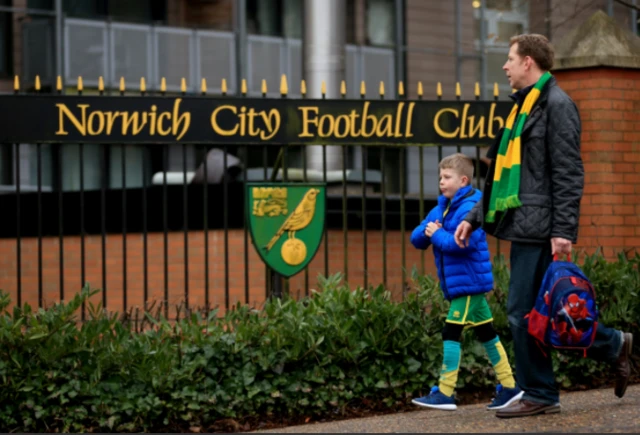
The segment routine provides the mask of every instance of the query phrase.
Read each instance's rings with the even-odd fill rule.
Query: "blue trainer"
[[[453,396],[447,396],[441,392],[437,386],[433,386],[431,390],[430,395],[418,398],[412,400],[412,403],[416,405],[425,407],[452,411],[457,409]]]
[[[513,388],[508,388],[504,387],[500,384],[498,384],[496,390],[496,395],[492,401],[487,407],[487,410],[499,410],[507,407],[516,401],[521,399],[524,393],[517,385]]]

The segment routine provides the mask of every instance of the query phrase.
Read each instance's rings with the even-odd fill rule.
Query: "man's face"
[[[527,86],[526,80],[526,76],[528,69],[528,64],[527,59],[520,56],[517,51],[518,49],[518,44],[514,43],[510,48],[507,61],[502,67],[506,74],[511,88],[518,90]]]

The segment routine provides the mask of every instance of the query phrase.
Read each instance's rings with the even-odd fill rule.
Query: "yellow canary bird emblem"
[[[294,238],[296,232],[306,227],[312,220],[315,213],[317,196],[320,190],[315,188],[310,188],[305,194],[303,198],[295,208],[293,212],[289,215],[276,233],[265,247],[266,251],[270,250],[285,232],[288,232],[289,239]]]

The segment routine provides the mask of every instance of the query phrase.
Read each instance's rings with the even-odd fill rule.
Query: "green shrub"
[[[86,299],[97,292],[86,287],[71,302],[36,311],[26,305],[8,310],[9,298],[3,293],[0,297],[0,427],[8,431],[30,432],[53,431],[180,431],[196,426],[206,430],[222,419],[277,418],[284,416],[330,416],[342,414],[349,407],[358,406],[373,409],[387,409],[402,405],[437,382],[442,356],[441,332],[448,307],[435,280],[413,272],[414,289],[403,302],[395,303],[384,287],[350,290],[339,275],[319,279],[319,291],[302,300],[271,300],[261,310],[239,305],[221,317],[214,310],[204,318],[196,312],[175,323],[146,314],[147,330],[136,333],[128,324],[90,304],[88,320],[78,325],[75,313]],[[597,288],[603,323],[637,332],[640,315],[638,266],[640,258],[607,263],[599,254],[585,258],[583,267]],[[598,387],[608,381],[609,367],[574,354],[555,354],[554,359],[558,381],[566,388]],[[493,388],[495,379],[481,344],[474,341],[474,334],[465,334],[459,392]],[[489,297],[496,328],[513,360],[505,308],[508,287],[508,270],[501,256],[494,261],[496,289]]]

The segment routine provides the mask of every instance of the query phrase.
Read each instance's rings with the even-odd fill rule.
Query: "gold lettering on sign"
[[[149,111],[114,111],[90,110],[90,104],[78,104],[79,114],[75,113],[64,103],[55,104],[58,109],[58,129],[55,134],[61,136],[69,134],[68,129],[72,126],[82,136],[110,135],[119,121],[121,128],[121,134],[125,136],[130,135],[136,137],[147,127],[149,136],[159,135],[164,136],[171,134],[179,141],[189,130],[192,115],[188,112],[180,113],[181,98],[174,100],[173,110],[157,113],[157,106],[152,105]],[[163,125],[165,121],[170,123],[170,128]]]
[[[369,113],[370,102],[366,101],[363,105],[361,113],[354,109],[348,114],[335,115],[330,113],[321,114],[318,106],[299,106],[298,109],[301,113],[302,128],[298,138],[334,138],[341,139],[347,137],[353,138],[388,137],[400,138],[413,136],[411,130],[413,113],[415,102],[410,102],[405,110],[405,102],[398,103],[394,114],[388,113],[380,115]],[[405,122],[405,128],[403,133],[402,128],[403,118]]]
[[[281,122],[280,112],[275,108],[268,111],[261,111],[257,112],[254,108],[248,108],[243,106],[239,109],[233,105],[222,105],[213,110],[210,119],[211,125],[215,133],[221,136],[229,136],[238,135],[242,137],[247,136],[254,137],[258,137],[262,140],[269,140],[277,134],[280,128]],[[222,111],[230,111],[237,119],[225,129],[220,124],[219,117]],[[263,127],[258,126],[257,119],[262,121]]]
[[[494,124],[498,123],[497,132],[504,124],[504,118],[495,115],[496,103],[491,103],[488,118],[483,115],[476,119],[476,115],[469,115],[470,103],[463,104],[462,113],[457,109],[451,108],[444,108],[438,111],[434,117],[433,124],[435,130],[438,135],[444,138],[451,139],[457,138],[462,139],[482,139],[486,137],[495,138]],[[460,124],[452,130],[444,130],[441,122],[441,118],[445,113],[450,113]]]
[[[253,203],[252,214],[255,216],[267,216],[271,217],[288,214],[287,201],[287,188],[257,187],[252,188],[253,198]]]

